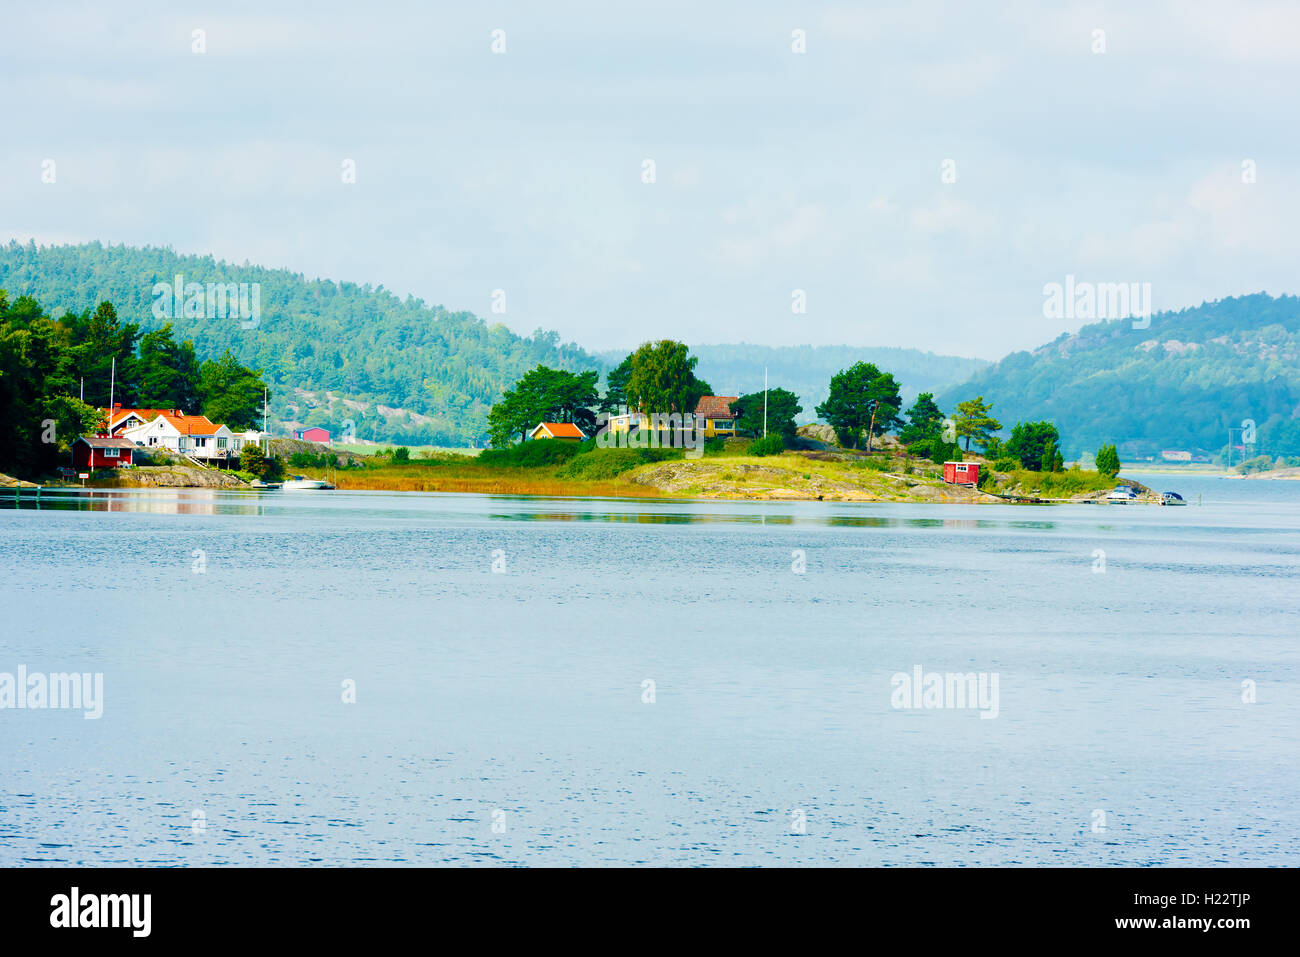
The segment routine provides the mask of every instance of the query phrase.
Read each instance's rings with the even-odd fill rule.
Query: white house
[[[236,457],[243,443],[243,434],[236,445],[236,435],[224,425],[214,424],[204,416],[183,415],[172,412],[163,412],[149,422],[124,430],[121,436],[145,448],[164,448],[198,459],[218,462],[229,457]]]

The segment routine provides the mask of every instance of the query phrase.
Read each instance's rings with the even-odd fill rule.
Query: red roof
[[[586,435],[577,426],[570,423],[564,423],[542,422],[532,431],[535,432],[539,429],[544,429],[554,438],[572,438],[585,439]]]
[[[734,418],[735,414],[730,410],[730,404],[737,400],[737,396],[705,396],[700,399],[695,411],[695,415],[708,418]]]
[[[176,415],[169,412],[163,412],[163,418],[183,435],[213,435],[221,427],[201,415]]]
[[[102,410],[108,417],[110,429],[126,418],[133,414],[144,422],[150,422],[159,415],[170,413],[174,410],[165,409],[122,408],[116,408],[110,411],[106,409]]]
[[[92,448],[104,449],[105,448],[134,449],[134,444],[128,440],[116,437],[94,436],[82,436],[77,439],[76,443],[83,443]]]

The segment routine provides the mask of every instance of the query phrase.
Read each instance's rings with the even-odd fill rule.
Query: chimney
[[[114,402],[114,410],[120,410],[122,407],[122,403],[118,402]]]

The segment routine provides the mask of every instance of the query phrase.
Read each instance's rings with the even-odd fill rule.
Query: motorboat
[[[299,475],[294,475],[282,483],[282,489],[286,491],[295,490],[326,490],[335,488],[331,484],[322,480],[312,479]]]
[[[1120,485],[1105,496],[1105,501],[1114,504],[1127,504],[1137,499],[1137,493],[1131,486],[1125,485]]]
[[[1172,491],[1166,491],[1161,493],[1161,504],[1167,506],[1185,506],[1188,504],[1180,494]]]

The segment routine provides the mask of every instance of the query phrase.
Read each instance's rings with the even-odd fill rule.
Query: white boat
[[[310,479],[300,475],[294,475],[282,483],[282,489],[286,491],[293,490],[322,490],[333,489],[334,486],[322,480],[318,480]]]
[[[1130,486],[1122,485],[1117,487],[1105,497],[1105,501],[1114,504],[1126,504],[1137,499],[1137,492]]]

